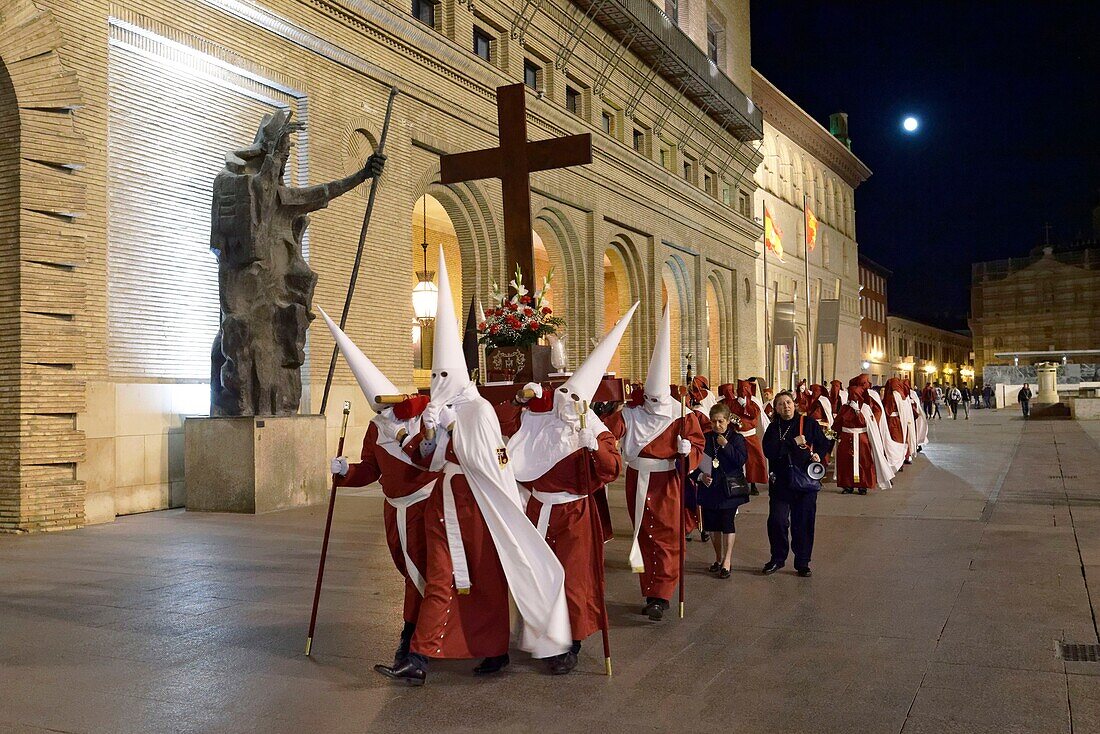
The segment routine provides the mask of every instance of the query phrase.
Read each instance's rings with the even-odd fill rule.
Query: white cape
[[[884,446],[880,432],[875,429],[874,413],[869,405],[863,404],[859,410],[868,427],[867,433],[872,446],[878,489],[889,489],[892,485],[891,483],[896,474],[887,461]]]
[[[914,418],[916,429],[916,444],[921,447],[928,443],[928,422],[927,418],[923,413],[923,409],[915,395],[915,391],[910,393],[910,405]]]
[[[651,413],[642,406],[636,407],[627,407],[622,410],[625,429],[625,433],[621,442],[621,452],[624,458],[630,460],[637,459],[644,448],[656,438],[667,430],[679,416],[678,412],[674,414],[672,406],[678,411],[680,406],[668,399],[669,405],[663,404],[657,408],[658,412]]]
[[[916,428],[912,402],[907,398],[903,397],[899,391],[893,391],[895,402],[898,406],[899,416],[902,423],[905,440],[909,456],[916,455],[917,443]]]
[[[880,434],[885,451],[886,458],[894,473],[903,466],[907,448],[906,444],[894,441],[890,433],[887,421],[887,411],[879,394],[874,390],[868,390],[868,394],[880,407],[882,416],[878,422]]]
[[[525,410],[521,418],[520,428],[508,442],[508,452],[515,477],[520,482],[526,483],[538,479],[560,462],[581,448],[578,430],[573,424],[562,419],[555,410],[539,413]],[[597,437],[608,430],[596,414],[589,408],[586,421],[588,427]]]
[[[511,464],[500,465],[499,450],[504,448],[498,419],[491,405],[478,395],[474,386],[470,386],[452,402],[456,417],[453,434],[454,450],[491,534],[506,577],[510,592],[522,618],[519,645],[538,659],[566,653],[573,644],[564,586],[565,570],[533,523],[527,518]]]

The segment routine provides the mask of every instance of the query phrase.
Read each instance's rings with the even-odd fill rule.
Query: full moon
[[[908,132],[912,132],[916,131],[919,126],[919,121],[914,117],[910,116],[905,118],[902,124],[904,130]]]

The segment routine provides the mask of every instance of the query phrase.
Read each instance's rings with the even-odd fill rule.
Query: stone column
[[[1044,362],[1036,365],[1038,384],[1038,391],[1035,399],[1035,403],[1050,404],[1058,403],[1059,399],[1057,391],[1057,367],[1056,363],[1048,362]]]

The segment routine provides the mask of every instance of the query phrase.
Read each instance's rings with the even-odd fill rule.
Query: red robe
[[[536,480],[520,485],[535,492],[577,494],[581,499],[563,504],[551,505],[546,540],[565,570],[565,591],[572,633],[575,640],[582,640],[601,629],[603,602],[600,592],[604,570],[604,542],[611,539],[610,527],[605,527],[598,505],[597,493],[603,492],[605,486],[618,478],[623,465],[614,435],[606,430],[597,436],[598,446],[596,450],[579,449],[563,459]],[[520,408],[506,404],[496,407],[506,437],[519,429]],[[532,494],[526,506],[527,517],[537,526],[544,504]]]
[[[411,646],[412,652],[431,658],[476,658],[502,655],[508,652],[510,634],[508,586],[492,536],[483,518],[466,477],[461,473],[451,477],[451,486],[471,583],[469,594],[459,594],[454,583],[454,570],[448,543],[444,511],[444,477],[439,478],[431,495],[423,504],[427,555],[426,588]],[[457,464],[458,460],[451,443],[445,452],[448,461]],[[430,456],[418,460],[428,464]]]
[[[639,575],[642,596],[671,600],[679,581],[680,533],[680,474],[676,469],[651,473],[642,520],[642,530],[639,534],[639,543],[644,560],[644,571]],[[687,457],[688,473],[695,470],[701,460],[704,444],[704,436],[694,415],[690,412],[682,419],[676,419],[641,451],[640,458],[675,460],[678,456],[677,438],[682,436],[692,444],[692,450]],[[627,504],[633,526],[635,501],[637,494],[638,471],[628,465],[626,485]],[[621,439],[625,432],[625,420],[621,411],[604,419],[604,423],[615,436]]]
[[[744,407],[735,399],[728,399],[724,401],[732,414],[738,417],[741,425],[737,430],[745,438],[747,450],[747,458],[745,468],[745,476],[747,481],[751,483],[768,484],[768,469],[762,446],[762,433],[759,429],[760,408],[752,399],[747,399]]]
[[[337,478],[337,486],[350,487],[361,487],[380,481],[384,496],[395,499],[409,496],[437,479],[439,475],[414,464],[407,463],[392,455],[378,445],[378,427],[372,420],[369,426],[364,440],[360,463],[350,465],[347,475]],[[403,618],[407,622],[416,622],[422,598],[407,569],[397,524],[397,509],[387,501],[383,510],[386,538],[395,566],[405,579]],[[424,508],[429,500],[423,500],[406,508],[406,542],[409,558],[421,574],[425,574],[427,566],[427,550],[424,528]],[[418,450],[419,440],[415,437],[403,450],[410,458],[419,461],[419,456],[413,454]]]
[[[875,449],[866,430],[878,430],[873,426],[869,429],[862,413],[845,404],[840,409],[832,427],[837,433],[837,486],[847,488],[862,488],[869,489],[877,487],[877,479],[873,452]],[[856,438],[859,442],[859,478],[857,482],[854,476],[854,454]],[[843,429],[852,429],[861,432],[853,433]]]

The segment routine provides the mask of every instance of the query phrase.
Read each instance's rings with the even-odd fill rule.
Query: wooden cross
[[[506,259],[511,268],[506,274],[510,279],[517,264],[521,268],[525,281],[532,291],[539,285],[534,282],[534,267],[529,173],[592,163],[591,137],[588,133],[534,142],[527,142],[525,84],[520,83],[497,88],[499,147],[441,156],[441,184],[451,184],[489,178],[500,178],[502,185]]]

